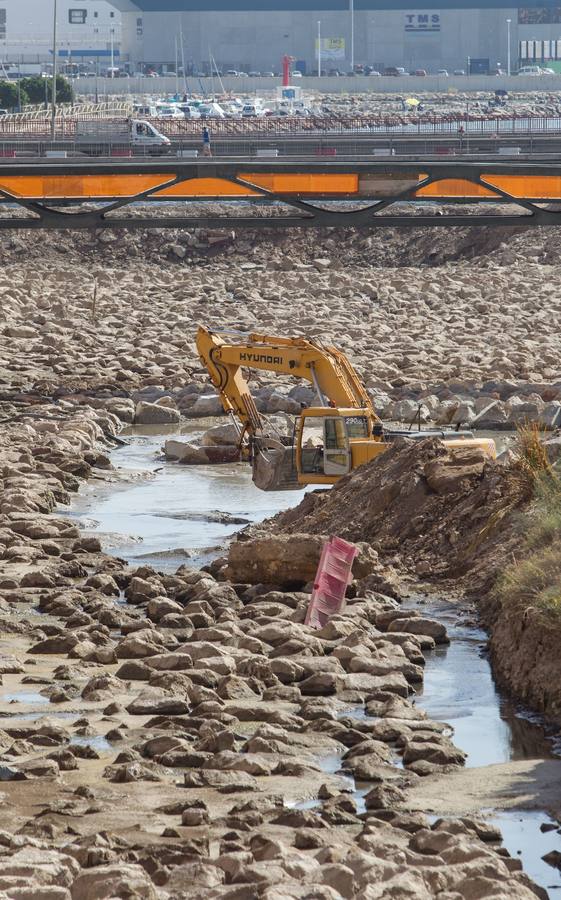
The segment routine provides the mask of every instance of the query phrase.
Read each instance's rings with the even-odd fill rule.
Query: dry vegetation
[[[561,474],[549,462],[541,440],[542,435],[536,426],[527,426],[519,430],[519,442],[522,466],[533,481],[534,502],[522,518],[521,539],[519,558],[506,568],[496,585],[495,594],[502,603],[513,604],[525,609],[531,606],[540,610],[549,618],[561,623]]]

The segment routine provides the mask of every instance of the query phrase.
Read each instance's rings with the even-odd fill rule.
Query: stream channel
[[[247,522],[256,522],[300,501],[301,494],[294,492],[264,493],[255,488],[243,464],[189,467],[163,463],[160,449],[165,439],[174,436],[189,440],[201,432],[201,426],[190,425],[179,432],[175,428],[163,435],[161,427],[129,430],[124,436],[128,443],[114,451],[111,460],[125,478],[117,483],[85,482],[71,508],[63,513],[77,521],[86,531],[100,536],[105,550],[126,560],[132,565],[149,564],[162,571],[172,572],[183,563],[199,566],[222,554],[230,537]],[[486,634],[460,614],[456,605],[445,601],[422,598],[407,605],[420,605],[421,612],[446,623],[452,643],[427,654],[423,687],[418,691],[416,702],[434,720],[448,722],[454,732],[453,741],[467,753],[466,767],[479,767],[521,759],[541,760],[561,755],[561,750],[540,719],[517,706],[496,688],[485,652]],[[500,828],[508,851],[522,860],[524,869],[537,884],[561,897],[561,873],[540,858],[551,850],[561,851],[561,837],[557,824],[543,809],[480,810]],[[360,810],[368,786],[351,784]],[[338,771],[340,759],[325,759],[325,770]],[[363,715],[362,710],[348,710],[348,715]],[[540,826],[552,828],[542,834]],[[301,804],[310,807],[315,801]]]

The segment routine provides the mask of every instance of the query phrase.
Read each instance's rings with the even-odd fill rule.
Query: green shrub
[[[0,83],[0,107],[12,110],[17,110],[19,101],[23,105],[29,103],[29,98],[21,82],[19,88],[17,83],[1,80]]]
[[[30,104],[43,104],[47,98],[50,103],[52,99],[52,78],[46,79],[40,76],[31,76],[21,80],[21,86],[28,96]],[[57,93],[57,102],[72,102],[73,98],[73,90],[69,81],[63,75],[57,75],[56,81]]]

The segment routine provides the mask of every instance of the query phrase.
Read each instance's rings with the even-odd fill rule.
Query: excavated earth
[[[195,324],[316,335],[347,349],[372,388],[393,402],[435,395],[439,404],[453,396],[529,402],[542,412],[561,386],[556,316],[555,262],[540,262],[551,235],[532,233],[533,251],[517,266],[517,238],[470,266],[461,257],[468,234],[447,237],[439,251],[461,259],[435,268],[406,263],[415,241],[350,234],[346,240],[325,234],[320,258],[318,236],[286,240],[194,234],[151,234],[30,237],[22,233],[1,248],[0,494],[0,900],[101,900],[105,898],[396,898],[545,898],[501,844],[500,832],[476,813],[443,819],[428,817],[416,797],[427,784],[434,794],[461,772],[465,759],[445,723],[433,720],[414,704],[414,692],[423,682],[424,653],[449,641],[444,624],[407,607],[402,576],[456,578],[470,570],[464,543],[479,540],[490,570],[499,558],[488,522],[524,502],[524,481],[473,455],[451,463],[439,443],[396,447],[385,459],[336,487],[342,503],[334,510],[332,495],[313,494],[275,526],[234,543],[228,560],[221,559],[202,570],[183,565],[173,575],[124,564],[62,513],[83,482],[119,483],[109,457],[123,427],[132,422],[164,426],[217,411],[192,344]],[[362,543],[346,611],[315,632],[304,621],[321,535],[333,529]],[[260,397],[266,412],[296,411],[286,383]],[[273,567],[254,570],[250,540],[259,540]],[[353,484],[380,495],[367,512],[357,504]],[[408,515],[398,510],[395,481],[406,500]],[[363,805],[354,794],[355,784],[365,787]]]

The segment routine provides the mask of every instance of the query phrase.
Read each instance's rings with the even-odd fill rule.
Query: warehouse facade
[[[209,72],[212,58],[220,70],[279,72],[283,54],[294,57],[294,67],[310,74],[317,70],[319,33],[323,72],[350,70],[352,61],[382,70],[391,66],[435,72],[440,68],[478,72],[494,71],[499,64],[506,71],[510,47],[511,70],[533,61],[561,72],[561,7],[537,1],[521,7],[512,7],[511,0],[470,0],[435,0],[429,5],[419,0],[295,0],[58,0],[58,56],[108,65],[110,59],[132,72],[150,67],[162,72],[174,70],[184,59],[186,71]],[[52,60],[52,3],[41,0],[0,0],[0,54],[3,60]]]
[[[482,0],[441,0],[429,4],[401,0],[349,0],[112,0],[123,16],[123,51],[134,60],[173,68],[179,40],[185,60],[199,70],[208,71],[211,55],[220,68],[278,72],[283,53],[294,57],[296,67],[310,74],[317,66],[318,31],[321,35],[323,70],[349,71],[351,62],[368,64],[379,70],[389,66],[401,66],[410,71],[421,69],[434,72],[439,68],[468,70],[475,72],[493,71],[499,63],[506,71],[510,44],[511,68],[535,61],[561,71],[561,6],[527,5],[516,9],[509,0],[494,0],[492,5]]]

